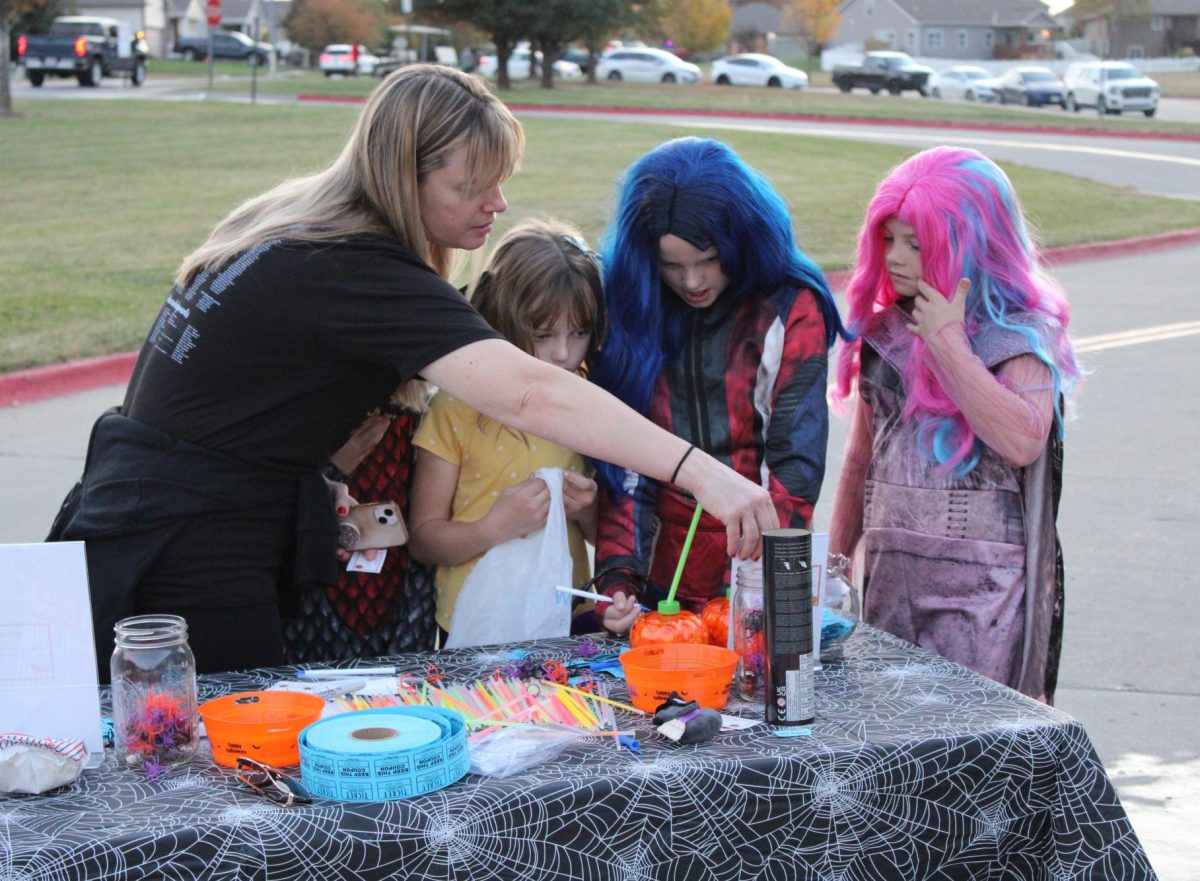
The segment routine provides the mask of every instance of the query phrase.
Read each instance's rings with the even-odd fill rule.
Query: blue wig
[[[824,312],[827,347],[845,333],[826,281],[818,267],[797,246],[787,205],[764,177],[741,160],[731,148],[715,140],[690,137],[668,141],[644,155],[629,168],[620,182],[616,215],[603,237],[605,312],[609,327],[598,361],[590,370],[588,377],[645,416],[648,412],[654,386],[666,363],[678,353],[683,319],[692,309],[664,287],[659,274],[659,240],[672,233],[701,251],[716,246],[722,271],[730,283],[720,298],[767,297],[784,284],[812,290]],[[622,486],[623,470],[607,463],[599,463],[600,474],[611,491]]]

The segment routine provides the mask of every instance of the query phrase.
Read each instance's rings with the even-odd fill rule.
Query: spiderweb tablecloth
[[[1082,726],[1071,718],[870,628],[861,628],[847,645],[845,661],[827,665],[817,678],[818,718],[809,737],[777,738],[760,725],[698,746],[678,747],[653,734],[646,720],[637,720],[641,757],[606,741],[583,743],[529,772],[504,780],[471,776],[437,793],[391,804],[318,801],[307,807],[276,808],[212,763],[205,744],[194,763],[150,781],[141,773],[117,769],[112,756],[67,788],[45,796],[0,796],[0,881],[169,878],[178,881],[209,879],[614,879],[825,879],[829,881],[947,879],[1152,879],[1156,877]],[[435,657],[448,681],[478,678],[502,663],[511,646],[443,653]],[[292,672],[283,668],[201,678],[201,699],[264,686]],[[519,645],[539,657],[570,657],[572,640]],[[387,659],[420,675],[430,656],[407,655]],[[761,709],[732,700],[729,712],[761,716]]]

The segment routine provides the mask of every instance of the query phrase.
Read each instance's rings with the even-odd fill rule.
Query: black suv
[[[221,31],[213,34],[213,58],[243,60],[252,65],[267,63],[273,48],[269,43],[261,42],[257,43],[241,32]],[[208,57],[208,37],[181,37],[176,40],[174,51],[190,61],[204,59]]]

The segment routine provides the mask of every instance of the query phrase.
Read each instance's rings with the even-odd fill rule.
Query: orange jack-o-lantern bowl
[[[701,617],[707,628],[709,644],[721,647],[728,647],[730,602],[728,597],[722,595],[708,601],[702,610]]]
[[[642,615],[635,621],[630,632],[630,645],[635,648],[648,645],[671,644],[707,644],[709,640],[708,629],[701,616],[686,610],[681,610],[674,614],[664,614],[657,612],[649,612]]]

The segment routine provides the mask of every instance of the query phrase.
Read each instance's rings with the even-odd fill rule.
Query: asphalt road
[[[950,128],[919,128],[889,125],[773,120],[750,120],[738,117],[631,114],[612,112],[595,113],[586,111],[525,110],[519,116],[614,121],[676,126],[698,134],[731,129],[801,137],[812,136],[858,141],[872,141],[910,146],[917,149],[944,144],[973,147],[993,158],[1128,187],[1150,194],[1200,201],[1200,142],[1159,139],[1132,139],[1074,135],[1057,132],[1040,133],[1008,132],[997,129],[978,131]]]

